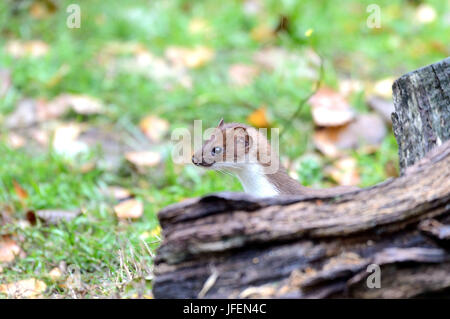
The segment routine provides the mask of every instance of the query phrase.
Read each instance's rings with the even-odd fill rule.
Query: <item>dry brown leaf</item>
[[[106,195],[118,200],[122,200],[128,198],[130,198],[132,195],[130,191],[122,187],[116,186],[109,186],[104,193]]]
[[[11,132],[10,132],[7,137],[7,139],[6,141],[9,147],[10,147],[13,149],[17,149],[22,147],[25,146],[26,142],[25,138],[18,134]]]
[[[49,50],[49,46],[45,42],[38,40],[26,41],[12,40],[6,43],[6,52],[16,58],[20,58],[25,56],[38,57],[42,56],[47,54]]]
[[[22,258],[25,257],[25,254],[21,248],[13,239],[8,236],[5,235],[0,237],[0,263],[8,263],[14,261],[15,258],[18,257]]]
[[[339,156],[342,150],[351,149],[355,149],[359,147],[368,145],[377,146],[382,142],[387,132],[386,128],[382,119],[377,114],[365,114],[357,117],[356,120],[349,124],[337,127],[329,127],[318,130],[314,133],[313,140],[316,147],[323,153],[328,156],[333,158]]]
[[[96,114],[102,113],[104,110],[104,106],[102,102],[98,99],[90,96],[84,95],[68,95],[68,102],[76,113],[85,115]]]
[[[260,24],[252,29],[251,32],[251,38],[256,41],[259,42],[267,42],[275,38],[275,34],[276,35],[274,31],[271,27],[266,24]]]
[[[214,51],[210,48],[202,46],[199,46],[195,48],[190,48],[178,47],[174,46],[167,48],[166,53],[165,53],[168,60],[172,62],[176,66],[181,66],[189,68],[196,68],[201,67],[210,62],[214,57]]]
[[[137,166],[146,167],[152,167],[158,165],[161,161],[161,154],[157,152],[151,151],[135,151],[131,152],[126,152],[125,157],[128,161]]]
[[[39,210],[35,212],[31,211],[27,212],[27,218],[30,223],[34,224],[36,219],[39,219],[48,224],[52,224],[54,225],[59,223],[63,221],[67,221],[67,222],[72,220],[76,217],[81,214],[81,210],[68,210],[50,209],[45,210]]]
[[[328,168],[326,171],[331,177],[334,180],[340,185],[345,186],[356,186],[360,181],[360,177],[357,168],[357,164],[356,159],[350,157],[346,157],[338,160],[334,163],[333,167]]]
[[[31,16],[36,19],[43,19],[47,18],[56,12],[57,8],[57,7],[53,1],[34,1],[30,7],[29,10]]]
[[[47,288],[46,284],[42,281],[38,280],[34,278],[22,280],[13,283],[0,285],[0,293],[6,294],[7,296],[15,298],[36,298],[41,297],[41,295]]]
[[[309,102],[312,107],[312,114],[315,125],[329,127],[330,126],[340,126],[350,122],[354,117],[354,113],[349,104],[342,95],[332,89],[326,88],[321,88],[310,98]]]
[[[30,126],[38,121],[36,110],[36,106],[37,102],[31,99],[21,99],[18,103],[13,113],[6,117],[5,124],[7,128],[15,128],[26,127]]]
[[[169,122],[166,120],[153,115],[149,115],[151,116],[147,116],[140,121],[139,126],[140,128],[149,139],[155,142],[159,142],[164,135],[166,134],[169,129]]]
[[[13,180],[13,185],[15,192],[16,193],[20,200],[24,200],[28,198],[28,194],[24,188],[15,180]]]
[[[143,213],[143,204],[140,200],[136,199],[132,198],[134,199],[129,199],[119,203],[118,205],[114,206],[114,210],[116,214],[116,216],[120,219],[126,219],[130,218],[135,219],[141,217]]]
[[[71,109],[78,114],[87,115],[103,113],[104,109],[103,103],[99,99],[86,95],[66,94],[62,94],[47,102],[40,101],[42,102],[37,106],[38,118],[42,121],[57,118],[63,115]]]
[[[62,272],[60,268],[58,267],[54,267],[48,274],[52,281],[58,281],[62,276]]]
[[[258,75],[259,71],[259,69],[255,66],[248,65],[244,64],[234,64],[229,67],[228,74],[230,79],[232,83],[238,86],[245,86],[251,84],[254,78]]]
[[[262,107],[256,110],[248,116],[247,121],[252,125],[258,128],[266,128],[270,127],[270,124],[267,118],[267,111],[265,107]]]

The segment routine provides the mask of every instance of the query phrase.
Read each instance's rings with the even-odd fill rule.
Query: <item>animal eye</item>
[[[217,146],[213,148],[211,152],[212,155],[220,154],[222,152],[222,148],[218,146]]]

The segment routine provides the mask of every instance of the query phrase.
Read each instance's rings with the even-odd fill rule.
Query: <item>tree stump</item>
[[[426,297],[440,295],[450,296],[450,141],[444,142],[449,135],[448,60],[429,66],[403,76],[394,83],[394,100],[396,104],[393,124],[399,144],[403,175],[368,188],[332,197],[328,196],[305,197],[299,196],[286,196],[258,199],[242,193],[221,193],[187,200],[167,207],[158,214],[164,238],[155,260],[155,275],[153,293],[156,298],[250,298],[254,297],[277,298],[315,298],[340,297],[385,298]],[[379,283],[372,286],[370,275],[379,273]],[[441,145],[427,153],[439,140]],[[419,104],[427,98],[425,105]],[[423,79],[424,86],[417,79]]]
[[[395,111],[392,115],[392,119],[395,136],[397,140],[399,148],[399,163],[401,174],[409,166],[413,164],[433,148],[440,145],[450,137],[450,57],[435,64],[427,66],[404,75],[395,81],[393,88],[393,92]]]

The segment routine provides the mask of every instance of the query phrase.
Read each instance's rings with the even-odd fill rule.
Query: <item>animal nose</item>
[[[192,157],[192,162],[194,165],[198,165],[198,163],[194,155]]]

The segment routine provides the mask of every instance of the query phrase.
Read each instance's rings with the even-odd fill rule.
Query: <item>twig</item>
[[[319,77],[316,82],[314,90],[305,98],[301,100],[296,110],[289,119],[290,120],[286,120],[287,123],[284,128],[279,135],[281,139],[281,137],[284,133],[284,132],[289,130],[291,128],[293,120],[298,116],[306,103],[314,94],[316,94],[320,87],[321,87],[323,78],[324,68],[323,58],[318,54],[318,55],[320,59],[320,68]]]

